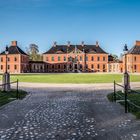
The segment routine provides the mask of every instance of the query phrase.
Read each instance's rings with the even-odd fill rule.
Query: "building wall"
[[[19,73],[28,72],[28,57],[26,55],[14,54],[10,54],[8,55],[7,56],[7,71],[11,73]],[[6,70],[6,55],[0,55],[0,73],[4,73]]]
[[[51,64],[48,69],[49,69],[49,72],[67,72],[65,71],[73,72],[76,68],[82,72],[107,72],[108,54],[86,54],[82,52],[80,52],[78,53],[60,54],[43,54],[43,61]],[[75,63],[75,59],[77,58],[77,60]],[[78,66],[75,66],[76,65]]]
[[[113,72],[118,73],[119,71],[119,73],[123,72],[123,63],[119,62],[109,62],[108,65],[108,72]]]
[[[35,73],[41,73],[48,72],[46,70],[45,63],[41,62],[43,63],[32,62],[31,61],[29,65],[30,68],[30,72]]]
[[[138,72],[139,74],[140,70],[140,55],[132,54],[128,54],[127,57],[127,71],[131,73],[133,73]],[[123,55],[123,63],[125,69],[125,58]]]
[[[108,58],[108,54],[88,54],[87,53],[88,61],[86,61],[87,66],[88,64],[88,68],[89,70],[87,71],[91,72],[93,71],[94,72],[107,72],[107,68]]]

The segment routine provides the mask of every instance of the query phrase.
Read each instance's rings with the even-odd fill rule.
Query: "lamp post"
[[[7,56],[9,52],[8,50],[8,46],[6,46],[5,54],[6,56],[6,68],[5,73],[7,73]]]
[[[128,110],[128,106],[127,97],[128,91],[130,88],[130,79],[129,75],[127,71],[127,57],[128,49],[126,43],[123,50],[124,52],[124,64],[125,62],[124,67],[124,76],[123,80],[124,86],[125,100],[125,112],[126,114]]]
[[[10,89],[10,75],[7,70],[8,66],[7,68],[7,57],[8,59],[7,55],[9,54],[8,47],[7,45],[5,51],[6,59],[5,63],[6,61],[5,65],[6,63],[5,68],[5,73],[3,75],[3,90],[5,91],[9,91]]]

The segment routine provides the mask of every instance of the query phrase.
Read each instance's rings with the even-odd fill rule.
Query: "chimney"
[[[84,41],[81,42],[82,48],[84,45]]]
[[[67,42],[68,47],[70,47],[70,41]]]
[[[100,42],[96,41],[96,47],[99,47],[99,43]]]
[[[57,42],[56,41],[53,43],[53,47],[56,47],[57,46]]]
[[[140,41],[136,41],[136,45],[135,43],[136,46],[140,46]]]
[[[12,41],[11,44],[11,46],[17,46],[17,41]]]

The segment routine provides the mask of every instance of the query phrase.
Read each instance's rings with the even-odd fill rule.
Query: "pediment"
[[[83,53],[80,49],[76,49],[76,53],[74,48],[69,54],[76,54],[74,53],[78,54]]]

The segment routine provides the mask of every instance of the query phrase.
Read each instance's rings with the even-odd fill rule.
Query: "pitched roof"
[[[128,52],[128,54],[140,54],[140,46],[136,45],[135,46],[131,48]]]
[[[56,53],[61,54],[70,53],[72,51],[76,49],[80,49],[78,50],[83,51],[87,53],[91,53],[98,54],[96,53],[101,53],[105,54],[103,53],[107,54],[100,46],[92,45],[83,45],[85,46],[79,45],[69,45],[71,46],[65,45],[57,45],[54,47],[55,46],[52,47],[46,52],[43,54],[58,54]]]
[[[28,55],[26,53],[17,46],[11,46],[8,48],[9,54],[19,54]],[[5,53],[5,51],[1,52],[3,53],[0,53],[0,55],[6,54]]]

